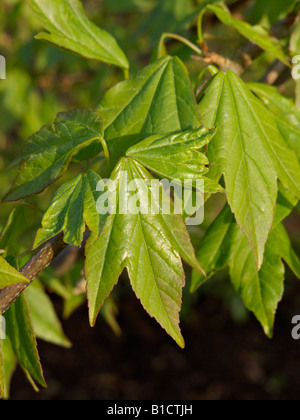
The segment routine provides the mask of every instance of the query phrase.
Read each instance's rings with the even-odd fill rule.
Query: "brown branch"
[[[241,76],[245,69],[249,67],[255,59],[259,57],[264,51],[264,50],[257,45],[249,41],[245,46],[238,51],[233,59],[226,58],[220,54],[213,52],[207,50],[207,47],[202,49],[205,53],[205,58],[203,59],[206,63],[215,64],[223,71],[231,70],[237,74],[237,75]],[[287,18],[278,22],[271,28],[270,35],[276,38],[283,38],[290,34],[290,29],[296,21],[298,14],[292,12]]]
[[[39,252],[20,270],[20,273],[24,275],[29,281],[29,283],[21,283],[10,286],[4,289],[0,290],[0,314],[3,314],[18,297],[25,291],[29,284],[33,282],[42,271],[50,265],[57,255],[58,256],[67,246],[63,240],[63,234],[59,234],[43,246]]]
[[[230,70],[234,72],[239,75],[243,74],[244,68],[239,62],[231,60],[232,59],[223,56],[217,53],[212,51],[213,52],[208,52],[205,54],[205,58],[202,58],[202,61],[208,64],[213,64],[217,65],[220,69],[221,71],[225,71]]]

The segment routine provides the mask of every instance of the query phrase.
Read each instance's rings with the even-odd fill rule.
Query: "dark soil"
[[[88,328],[86,309],[81,309],[68,321],[64,323],[65,331],[74,344],[73,350],[64,350],[40,341],[39,348],[49,388],[38,393],[33,392],[19,369],[12,382],[12,399],[63,400],[150,399],[251,400],[257,399],[278,400],[284,399],[298,400],[300,396],[300,342],[293,341],[291,335],[291,318],[300,312],[300,306],[297,296],[300,296],[300,285],[295,282],[295,288],[280,306],[274,340],[269,340],[264,336],[258,323],[254,318],[245,326],[237,326],[218,299],[207,296],[201,297],[197,310],[189,318],[189,322],[183,322],[183,333],[186,339],[186,350],[181,351],[143,310],[134,296],[127,297],[120,306],[120,320],[123,331],[122,337],[116,337],[104,321],[100,321],[95,329]]]

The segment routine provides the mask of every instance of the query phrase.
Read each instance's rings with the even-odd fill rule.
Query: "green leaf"
[[[36,237],[34,247],[36,248],[61,232],[64,232],[64,240],[68,245],[81,246],[83,239],[83,235],[86,229],[86,225],[96,236],[100,235],[105,220],[106,219],[97,212],[97,201],[101,194],[97,191],[98,185],[102,182],[100,177],[94,172],[90,170],[85,175],[81,175],[61,186],[56,193],[50,206],[44,216],[42,222],[42,229],[39,230]]]
[[[241,297],[246,307],[253,312],[261,324],[267,336],[271,338],[273,334],[273,328],[275,316],[278,304],[282,298],[284,289],[284,275],[285,271],[281,256],[274,248],[274,244],[276,244],[276,236],[271,232],[266,248],[264,262],[259,272],[257,272],[255,259],[247,240],[239,228],[237,226],[235,232],[231,250],[230,267],[230,273],[232,284]]]
[[[71,347],[71,343],[66,337],[64,333],[60,322],[55,312],[53,305],[51,301],[45,292],[41,284],[37,280],[28,287],[25,293],[28,301],[35,333],[39,339],[64,347],[69,348]]]
[[[21,295],[16,302],[11,305],[9,309],[5,314],[7,330],[7,334],[11,342],[14,353],[26,375],[34,386],[34,381],[46,388],[46,384],[43,375],[42,369],[39,358],[36,341],[29,310],[28,304],[24,295]]]
[[[217,130],[208,130],[202,127],[198,129],[177,134],[161,135],[152,136],[139,143],[128,150],[126,154],[160,176],[171,179],[173,185],[183,186],[184,190],[180,188],[179,194],[187,200],[188,193],[190,194],[189,201],[191,204],[196,202],[196,194],[200,199],[197,200],[199,207],[204,206],[204,193],[216,193],[225,191],[217,182],[203,176],[209,172],[208,165],[209,163],[207,157],[199,151],[209,143]],[[184,222],[193,214],[186,214],[184,211],[183,216]],[[203,184],[195,186],[194,181],[203,180]],[[176,187],[173,194],[177,195]],[[191,184],[187,181],[193,181]]]
[[[21,283],[28,283],[29,281],[28,279],[21,274],[14,268],[2,257],[0,257],[0,289],[2,289],[11,285]]]
[[[296,107],[291,99],[285,97],[279,93],[276,87],[258,83],[252,83],[247,85],[274,115],[279,130],[291,149],[292,148],[295,152],[300,162],[300,144],[299,140],[300,134],[300,112]]]
[[[282,260],[286,262],[299,278],[300,272],[300,262],[292,248],[290,240],[282,224],[278,224],[272,230],[267,241],[264,262],[259,272],[256,268],[256,262],[251,248],[246,238],[235,222],[228,205],[223,210],[212,224],[201,242],[197,255],[199,262],[206,271],[208,277],[229,265],[231,282],[241,297],[246,307],[253,312],[263,327],[266,334],[271,338],[273,331],[274,319],[278,304],[282,297],[284,278],[284,268]],[[192,281],[192,291],[194,291],[208,279],[193,272]]]
[[[28,196],[42,192],[47,187],[64,174],[74,154],[80,150],[95,142],[102,143],[102,122],[98,112],[94,110],[84,109],[79,109],[74,111],[59,114],[54,124],[48,124],[30,138],[23,153],[19,173],[13,189],[6,197],[6,201],[15,201]]]
[[[13,352],[12,347],[10,341],[8,337],[4,340],[0,340],[0,399],[4,398],[7,399],[9,398],[10,390],[10,386],[11,380],[17,364],[17,360]]]
[[[294,273],[300,280],[300,261],[298,257],[293,249],[290,239],[283,224],[281,224],[272,231],[272,245],[274,249],[282,258]]]
[[[265,245],[274,220],[274,212],[277,195],[277,177],[295,196],[300,197],[300,166],[294,151],[288,147],[278,130],[273,116],[253,94],[241,79],[231,72],[226,73],[220,72],[212,80],[205,95],[200,104],[200,109],[205,125],[209,127],[218,127],[217,133],[209,145],[208,160],[215,163],[210,170],[209,176],[217,181],[224,173],[228,201],[239,225],[246,235],[255,253],[257,261],[257,267],[260,268],[263,260]]]
[[[282,222],[285,218],[289,216],[298,203],[298,200],[289,190],[285,189],[279,182],[279,188],[276,208],[275,213],[274,221],[273,223],[273,227],[275,227]]]
[[[107,92],[100,103],[99,110],[103,119],[105,131],[105,139],[112,156],[113,164],[117,163],[119,158],[123,157],[128,149],[146,138],[156,134],[160,135],[180,132],[199,128],[201,124],[200,114],[196,104],[195,97],[187,71],[182,62],[176,57],[164,57],[139,72],[134,79],[120,83]]]
[[[151,194],[149,187],[152,178],[148,172],[139,164],[130,159],[122,159],[113,173],[112,178],[116,184],[115,189],[117,193],[115,202],[111,207],[111,213],[107,220],[99,240],[95,235],[91,235],[86,246],[86,260],[85,271],[87,282],[90,317],[90,323],[94,325],[99,311],[104,301],[109,295],[116,284],[122,271],[127,268],[133,289],[145,308],[177,342],[183,348],[184,343],[179,326],[179,312],[181,307],[182,291],[184,283],[184,275],[180,255],[191,265],[195,268],[201,270],[196,258],[185,226],[180,215],[173,214],[169,215],[162,214],[161,203],[157,202]],[[125,197],[130,205],[131,200],[140,201],[141,211],[137,214],[123,210]],[[129,186],[132,182],[136,183],[137,193],[133,196],[128,192]],[[152,215],[149,206],[151,201],[157,211]]]
[[[81,2],[78,0],[57,0],[49,2],[48,0],[28,0],[32,9],[38,17],[45,28],[50,33],[40,33],[36,38],[50,43],[71,51],[84,57],[115,65],[125,69],[129,69],[129,63],[124,53],[117,43],[114,37],[107,32],[101,29],[88,19],[84,12]]]
[[[262,27],[252,26],[246,22],[238,20],[231,15],[224,7],[216,5],[210,5],[206,8],[215,14],[221,22],[228,26],[235,28],[240,34],[253,43],[257,45],[277,58],[289,67],[291,67],[290,64],[289,59],[282,49],[280,42],[276,39],[267,34]]]
[[[229,263],[231,247],[234,239],[234,234],[236,227],[234,216],[231,212],[230,208],[226,205],[222,211],[207,230],[204,237],[201,242],[196,255],[200,265],[201,265],[206,273],[206,276],[194,270],[192,274],[192,279],[191,292],[193,292],[218,271],[226,267]],[[297,258],[293,250],[287,234],[283,234],[281,222],[290,214],[297,204],[298,200],[287,190],[279,184],[279,190],[275,215],[273,226],[273,232],[276,227],[276,233],[278,238],[276,243],[273,233],[273,245],[278,249],[278,253],[287,261],[288,257],[284,258],[284,256],[289,256],[289,261],[294,261],[290,265],[297,276],[300,271],[298,271]]]
[[[202,274],[194,270],[192,276],[191,292],[193,292],[218,271],[226,267],[229,263],[230,251],[233,240],[233,236],[235,229],[234,217],[230,210],[229,206],[225,206],[223,210],[210,226],[201,242],[196,255],[199,263],[206,273],[206,277]],[[279,184],[278,198],[273,226],[273,230],[290,214],[299,201],[287,190]],[[278,245],[280,249],[282,243],[282,250],[289,249],[289,252],[285,251],[285,255],[291,255],[290,260],[295,261],[295,254],[292,248],[287,233],[278,239]],[[281,228],[276,230],[280,232]]]
[[[128,150],[126,154],[160,176],[169,178],[175,180],[183,181],[187,179],[201,179],[209,170],[207,166],[209,163],[207,157],[199,150],[209,143],[215,134],[215,130],[209,131],[205,128],[201,128],[196,130],[175,134],[161,136],[161,135],[152,136],[139,143]]]
[[[202,266],[206,274],[206,276],[194,270],[192,276],[191,292],[193,292],[203,284],[218,271],[226,267],[229,262],[231,242],[234,230],[236,224],[232,212],[227,204],[222,211],[208,229],[201,243],[196,255],[200,265]]]

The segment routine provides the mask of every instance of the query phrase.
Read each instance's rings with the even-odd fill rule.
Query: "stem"
[[[124,68],[123,70],[124,72],[124,76],[125,80],[129,80],[130,77],[129,73],[129,69]]]
[[[10,286],[4,289],[0,290],[0,315],[7,311],[11,304],[15,302],[17,299],[26,289],[38,276],[41,272],[49,266],[56,256],[62,252],[67,246],[63,240],[63,234],[59,234],[51,240],[46,244],[41,249],[19,272],[29,279],[29,283],[21,283]]]
[[[94,141],[98,140],[101,144],[102,145],[105,157],[108,168],[108,171],[110,171],[110,155],[108,147],[106,142],[102,136],[92,138],[90,142],[92,143]]]
[[[203,18],[206,12],[205,8],[199,15],[197,20],[197,24],[198,40],[199,44],[202,45],[204,44],[203,24]]]
[[[207,71],[208,72],[212,75],[210,76],[212,76],[216,75],[219,71],[217,67],[213,65],[209,65],[209,66],[202,70],[199,75],[198,78],[199,82]]]
[[[161,38],[159,42],[158,51],[158,58],[160,58],[166,55],[166,51],[165,40],[169,38],[169,39],[173,39],[178,41],[189,47],[191,49],[198,55],[203,56],[203,54],[202,50],[186,38],[176,34],[168,33],[164,33]]]
[[[108,171],[109,173],[111,168],[110,165],[110,155],[109,150],[107,146],[107,144],[103,137],[99,137],[99,139],[101,143],[103,148],[106,161],[107,163]]]

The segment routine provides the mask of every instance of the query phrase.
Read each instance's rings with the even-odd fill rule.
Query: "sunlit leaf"
[[[206,126],[211,127],[217,126],[218,130],[208,147],[208,160],[214,163],[209,172],[210,177],[217,180],[224,174],[228,200],[237,221],[255,252],[258,268],[260,268],[263,261],[265,245],[274,220],[274,212],[277,195],[277,177],[296,197],[300,198],[300,166],[295,153],[287,144],[277,128],[273,114],[254,96],[242,80],[231,72],[224,73],[220,72],[212,80],[205,95],[200,104],[200,110]]]
[[[121,157],[125,156],[126,151],[132,146],[152,135],[161,135],[196,129],[202,125],[194,94],[186,68],[178,58],[164,57],[139,72],[135,78],[121,83],[115,86],[105,94],[98,108],[104,123],[105,132],[104,137],[112,156],[112,163],[116,164]]]
[[[84,57],[115,65],[125,69],[129,68],[128,60],[113,36],[98,27],[88,19],[79,0],[57,0],[53,1],[41,0],[29,0],[29,4],[38,17],[48,33],[40,33],[36,38],[50,43],[71,51]]]
[[[0,289],[2,289],[6,287],[14,284],[23,283],[28,283],[29,281],[28,279],[21,274],[13,267],[2,257],[0,255]]]
[[[140,165],[131,160],[123,159],[115,170],[112,178],[116,183],[117,199],[112,209],[99,240],[93,234],[88,241],[86,248],[86,260],[85,271],[87,282],[91,325],[95,324],[97,315],[104,301],[115,286],[122,271],[127,268],[133,289],[149,314],[155,318],[177,342],[181,346],[185,345],[179,329],[179,312],[181,308],[181,296],[184,283],[184,275],[180,255],[195,268],[201,270],[196,258],[185,226],[180,215],[173,214],[169,215],[163,214],[158,201],[153,202],[157,209],[157,214],[150,214],[150,205],[151,195],[149,189],[150,174]],[[126,199],[131,200],[140,201],[141,211],[136,213],[122,211],[122,201]],[[128,192],[128,183],[140,181],[137,186],[138,191],[135,196]]]
[[[206,156],[200,150],[209,143],[215,134],[215,130],[209,131],[204,128],[200,129],[181,133],[163,136],[156,135],[148,138],[134,146],[127,151],[127,156],[131,157],[162,177],[166,177],[175,180],[183,181],[189,179],[202,179],[209,170],[208,166],[209,162]],[[222,191],[221,186],[218,191]]]

